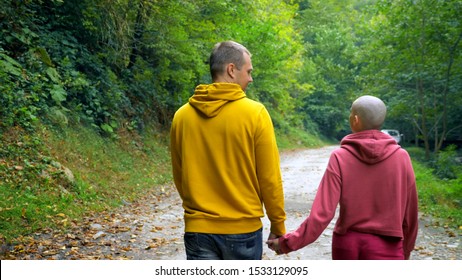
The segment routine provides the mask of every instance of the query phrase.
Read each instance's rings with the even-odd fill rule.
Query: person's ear
[[[360,120],[357,114],[351,114],[349,119],[350,125],[350,127],[353,133],[358,132],[360,129]]]
[[[354,120],[353,118],[354,126],[356,131],[362,131],[363,129],[363,125],[361,120],[358,115],[354,115]]]
[[[233,80],[235,77],[235,65],[233,63],[229,63],[227,66],[226,71],[227,69],[227,73]]]

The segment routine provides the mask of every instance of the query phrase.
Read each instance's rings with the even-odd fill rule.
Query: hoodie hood
[[[368,164],[374,164],[382,161],[386,159],[396,152],[400,147],[393,138],[388,135],[377,130],[367,130],[356,133],[350,134],[343,138],[340,144],[342,148],[347,150],[360,160]]]
[[[189,104],[209,118],[215,117],[227,103],[246,97],[245,93],[238,84],[230,83],[214,83],[207,85],[198,85],[195,90],[194,94],[189,100]]]

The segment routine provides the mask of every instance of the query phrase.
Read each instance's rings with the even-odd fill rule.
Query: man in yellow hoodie
[[[285,221],[284,200],[278,150],[272,122],[267,110],[263,105],[246,97],[245,91],[252,78],[251,54],[244,46],[232,41],[225,41],[215,45],[209,60],[213,83],[198,85],[188,103],[184,105],[175,113],[171,128],[171,158],[175,185],[183,202],[185,226],[185,233],[184,237],[187,259],[261,259],[263,242],[262,237],[262,218],[265,214],[264,207],[271,224],[269,239],[283,235],[285,231]]]

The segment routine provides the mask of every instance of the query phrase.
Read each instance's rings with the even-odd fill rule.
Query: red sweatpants
[[[400,238],[383,236],[365,233],[350,231],[343,235],[334,233],[332,245],[332,259],[335,260],[404,260],[403,242]]]

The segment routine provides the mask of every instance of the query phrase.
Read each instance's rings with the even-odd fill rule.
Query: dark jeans
[[[261,260],[263,248],[262,233],[262,228],[254,232],[242,234],[217,234],[195,233],[186,232],[184,238],[187,260]]]

